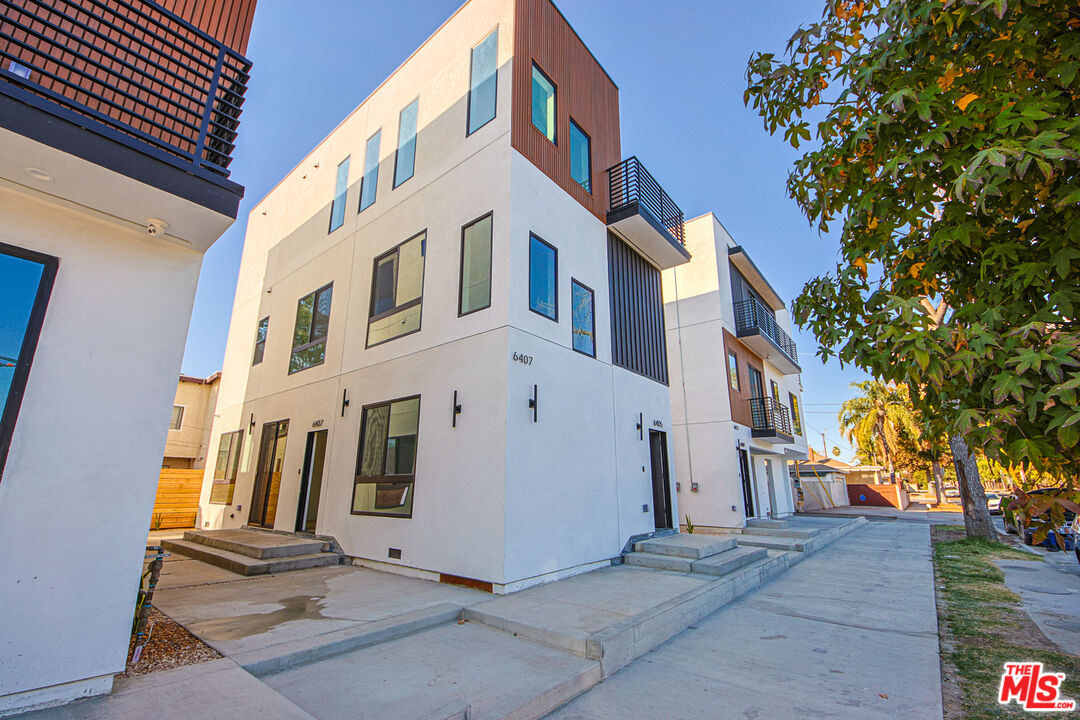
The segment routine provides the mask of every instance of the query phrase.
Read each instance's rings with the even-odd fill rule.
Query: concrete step
[[[227,529],[206,531],[194,530],[184,532],[184,540],[235,553],[246,555],[259,559],[266,559],[318,553],[329,550],[328,544],[317,539],[246,529]]]
[[[246,555],[212,547],[200,543],[184,540],[163,540],[162,544],[165,549],[245,576],[268,574],[317,567],[339,565],[342,557],[334,553],[313,553],[266,559],[259,559]]]
[[[767,557],[769,551],[765,548],[753,547],[738,547],[731,550],[699,560],[692,562],[691,572],[701,574],[720,576],[726,575]]]
[[[808,539],[814,536],[817,531],[789,528],[772,528],[750,527],[748,526],[742,530],[742,535],[760,535],[776,537],[784,537],[800,539]]]
[[[437,720],[449,718],[530,720],[543,717],[601,680],[601,663],[473,622],[451,622],[378,645],[357,650],[262,677],[261,681],[316,718],[369,718],[383,720],[426,718]]]
[[[663,555],[694,559],[699,559],[720,553],[735,547],[736,543],[736,538],[713,535],[693,534],[678,533],[639,542],[635,544],[634,548],[636,552],[657,555]]]
[[[744,534],[738,538],[738,545],[742,547],[756,547],[777,550],[803,552],[810,540],[803,538],[796,538],[772,535]]]
[[[786,520],[780,519],[749,518],[746,522],[746,528],[766,528],[779,529],[787,527],[788,524]]]
[[[683,572],[691,572],[692,566],[695,561],[690,558],[637,551],[624,555],[624,563],[628,565],[666,571]]]

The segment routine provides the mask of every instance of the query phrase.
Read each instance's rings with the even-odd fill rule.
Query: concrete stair
[[[720,576],[726,575],[749,565],[767,558],[768,550],[764,548],[744,547],[737,547],[727,551],[693,562],[691,572],[707,575]]]
[[[738,545],[742,547],[754,547],[773,550],[804,552],[808,539],[766,534],[751,534],[743,533],[738,540]]]
[[[693,534],[684,534],[680,533],[655,538],[635,543],[634,547],[635,553],[642,553],[692,559],[696,560],[729,550],[736,546],[736,538],[709,535]]]
[[[161,542],[165,549],[246,576],[269,574],[340,564],[342,556],[329,551],[329,544],[317,539],[246,529],[210,531],[187,531],[182,540],[165,540]]]

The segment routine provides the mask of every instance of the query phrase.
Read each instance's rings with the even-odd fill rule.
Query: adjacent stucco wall
[[[202,255],[164,240],[152,239],[131,226],[113,223],[6,184],[0,186],[0,241],[59,257],[59,267],[0,487],[0,713],[25,703],[69,700],[86,693],[108,691],[113,673],[123,671],[145,542]],[[10,695],[64,683],[75,683],[34,694]]]
[[[739,527],[745,523],[744,499],[737,452],[740,443],[750,453],[755,515],[788,515],[795,510],[788,478],[788,461],[806,456],[805,430],[789,444],[772,444],[752,439],[749,427],[733,420],[724,333],[736,334],[728,255],[728,249],[737,245],[714,215],[707,214],[686,223],[686,244],[692,258],[688,264],[664,271],[664,294],[671,387],[674,458],[681,487],[679,493],[683,524],[687,514],[695,525],[703,527]],[[778,383],[782,405],[789,405],[788,392],[801,397],[802,386],[798,375],[785,375],[768,361],[762,361],[765,391],[770,393],[770,380]],[[777,323],[790,334],[790,319],[786,310],[777,311]],[[766,463],[772,463],[774,491],[770,500]],[[740,367],[740,381],[748,383],[746,367]]]
[[[192,469],[201,469],[205,467],[208,447],[219,385],[219,377],[208,381],[196,379],[189,379],[182,376],[178,382],[173,404],[184,407],[180,430],[169,428],[163,457],[188,460]]]

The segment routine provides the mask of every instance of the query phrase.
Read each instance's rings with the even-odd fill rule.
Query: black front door
[[[249,517],[249,524],[263,527],[272,528],[274,523],[288,428],[288,419],[264,424],[262,434],[260,449]]]
[[[666,438],[666,434],[659,431],[649,430],[653,493],[653,504],[655,524],[656,529],[668,529],[673,528]]]
[[[738,449],[739,461],[739,470],[741,478],[744,498],[744,507],[746,519],[756,517],[753,498],[753,491],[747,450]]]
[[[320,498],[326,447],[327,430],[308,432],[296,519],[296,531],[314,533],[315,531]]]

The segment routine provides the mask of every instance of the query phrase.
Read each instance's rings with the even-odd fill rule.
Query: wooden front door
[[[288,429],[288,419],[264,424],[249,516],[249,525],[272,528],[274,524]]]

